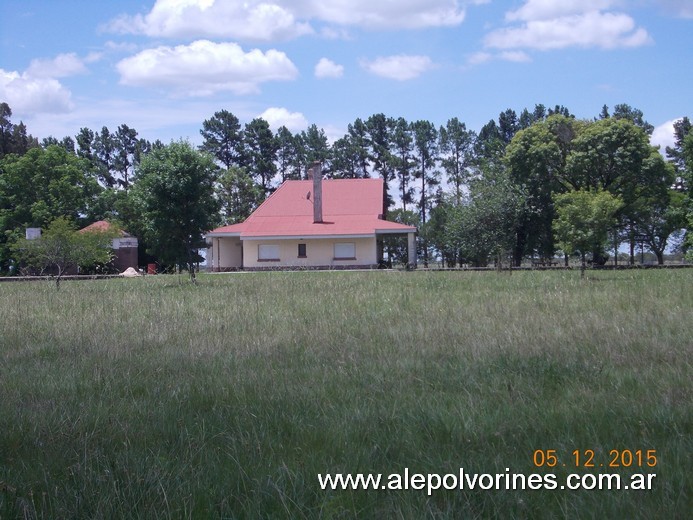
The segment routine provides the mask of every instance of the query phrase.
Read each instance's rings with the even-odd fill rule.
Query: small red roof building
[[[138,239],[122,229],[118,232],[119,237],[112,239],[112,247],[114,254],[112,263],[114,269],[120,273],[131,267],[138,268]],[[80,233],[89,232],[104,232],[109,231],[115,226],[106,220],[102,220],[93,223],[79,230]]]
[[[214,270],[225,270],[241,268],[311,267],[316,268],[375,267],[382,261],[382,239],[384,235],[408,235],[411,250],[417,228],[383,219],[384,183],[382,179],[319,179],[304,181],[286,181],[242,223],[219,227],[205,235],[212,246],[208,254],[208,265]],[[410,254],[410,264],[415,263],[415,254]]]

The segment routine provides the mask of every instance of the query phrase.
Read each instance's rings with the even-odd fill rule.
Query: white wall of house
[[[212,247],[208,249],[207,260],[208,268],[213,270],[236,269],[242,267],[243,257],[243,250],[240,238],[236,237],[213,237]]]
[[[301,267],[331,267],[354,266],[373,266],[378,264],[376,241],[375,237],[368,238],[329,238],[300,240],[296,239],[289,239],[243,240],[243,268]],[[338,254],[344,254],[351,249],[347,244],[353,244],[354,257],[344,258],[335,257],[335,250]],[[305,244],[306,257],[299,257],[299,244]],[[262,254],[268,254],[279,257],[263,260],[259,260],[262,245]],[[335,248],[335,244],[340,244]]]

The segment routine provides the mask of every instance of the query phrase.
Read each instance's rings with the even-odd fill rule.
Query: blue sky
[[[314,122],[333,139],[343,135],[349,122],[380,112],[409,120],[426,119],[440,125],[455,116],[475,131],[508,107],[519,112],[540,102],[549,107],[562,103],[581,119],[597,117],[603,104],[627,103],[643,111],[646,119],[657,128],[652,141],[670,145],[672,121],[683,116],[693,117],[693,0],[120,0],[116,2],[33,0],[3,0],[0,4],[0,100],[11,105],[14,123],[23,120],[32,134],[39,137],[75,135],[81,127],[115,129],[124,122],[149,140],[186,138],[199,144],[201,123],[222,108],[235,113],[243,123],[262,115],[275,129],[283,123],[296,133]]]

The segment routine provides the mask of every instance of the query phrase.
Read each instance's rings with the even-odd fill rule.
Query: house
[[[114,269],[120,273],[131,267],[138,268],[138,239],[123,230],[120,230],[117,237],[112,240],[112,248],[114,254],[112,264]],[[86,227],[81,229],[80,232],[88,232],[92,231],[105,232],[110,230],[112,226],[108,221],[101,220],[93,223]]]
[[[416,262],[415,236],[416,228],[383,219],[384,183],[382,179],[364,179],[322,180],[320,166],[312,167],[312,180],[286,181],[243,222],[217,228],[206,234],[207,242],[210,246],[207,253],[208,267],[214,271],[245,269],[255,270],[279,268],[324,268],[328,269],[377,267],[383,259],[382,239],[389,235],[406,235],[408,239],[408,251],[409,265],[413,267]]]

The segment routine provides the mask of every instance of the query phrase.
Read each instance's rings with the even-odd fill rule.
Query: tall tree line
[[[611,110],[605,106],[593,120],[577,120],[565,106],[502,111],[476,132],[455,116],[439,127],[426,120],[409,121],[380,114],[354,120],[342,137],[330,143],[324,131],[315,125],[294,134],[285,126],[273,132],[266,120],[258,118],[244,124],[228,110],[221,110],[202,122],[200,152],[214,159],[214,196],[219,209],[212,220],[218,224],[241,222],[284,181],[304,178],[308,164],[319,159],[326,177],[349,179],[378,177],[386,181],[382,212],[390,218],[419,226],[419,253],[424,264],[437,259],[449,265],[497,263],[507,254],[516,265],[528,258],[551,258],[562,251],[555,236],[556,196],[576,191],[606,191],[620,201],[608,234],[610,244],[596,244],[588,254],[593,262],[602,263],[625,242],[632,251],[641,242],[660,259],[672,238],[684,249],[690,246],[690,235],[679,239],[680,231],[691,227],[691,123],[687,117],[675,124],[676,146],[667,149],[667,162],[648,142],[653,128],[639,110],[622,103]],[[28,134],[25,125],[11,123],[11,108],[2,102],[0,112],[0,268],[7,269],[7,245],[23,226],[46,226],[51,218],[69,214],[80,224],[100,218],[118,219],[126,230],[145,235],[141,210],[129,192],[136,186],[141,163],[147,155],[166,146],[158,140],[152,143],[140,137],[136,130],[123,123],[114,130],[81,128],[75,137],[36,139]],[[78,195],[69,195],[65,185],[80,186]],[[31,185],[52,186],[31,191]],[[62,162],[70,167],[62,171],[57,164]]]

